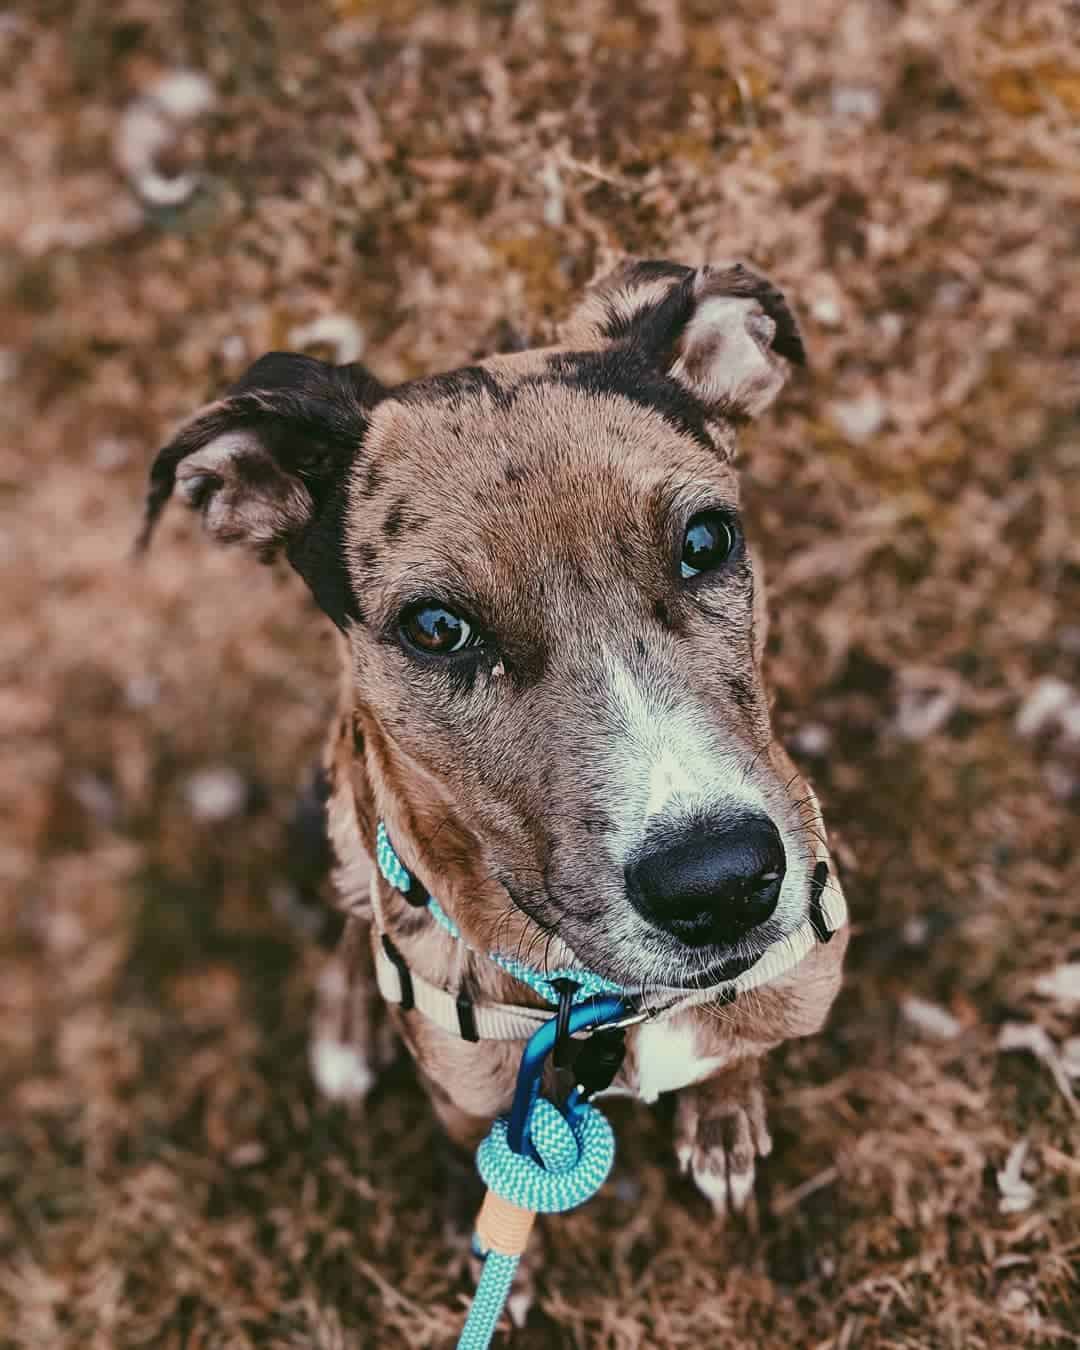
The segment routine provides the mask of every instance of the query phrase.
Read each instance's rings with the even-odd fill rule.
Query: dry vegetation
[[[857,923],[847,986],[824,1036],[776,1054],[771,1085],[777,1148],[761,1179],[755,1220],[721,1232],[670,1163],[664,1114],[620,1108],[617,1176],[585,1212],[547,1225],[543,1290],[520,1346],[979,1349],[1079,1344],[1080,1149],[1069,1075],[1079,1071],[1076,813],[1080,746],[1080,381],[1080,11],[1066,3],[641,0],[192,4],[177,0],[18,4],[0,15],[0,511],[4,573],[0,659],[0,1344],[3,1348],[447,1346],[467,1289],[441,1228],[433,1126],[407,1064],[394,1069],[357,1118],[316,1099],[305,1062],[305,1025],[322,956],[273,911],[289,863],[284,824],[331,702],[328,629],[292,578],[209,549],[177,511],[143,572],[127,562],[148,456],[172,425],[256,357],[327,314],[355,317],[372,367],[389,380],[449,366],[496,345],[543,335],[610,247],[698,262],[738,254],[777,276],[803,311],[813,365],[747,445],[747,487],[772,578],[777,725],[822,790]],[[169,130],[162,173],[196,172],[199,186],[174,205],[139,204],[130,178],[156,112],[135,101],[177,68],[202,73],[215,97],[199,120]]]

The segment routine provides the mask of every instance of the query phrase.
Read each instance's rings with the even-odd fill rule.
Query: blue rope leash
[[[508,1298],[514,1277],[535,1214],[563,1212],[577,1207],[597,1193],[609,1175],[615,1154],[614,1134],[604,1114],[573,1092],[562,1110],[539,1094],[544,1066],[561,1030],[564,1035],[616,1025],[631,1012],[618,986],[591,971],[572,969],[541,973],[515,959],[491,952],[487,957],[552,1004],[561,1004],[567,980],[574,984],[568,1018],[554,1016],[533,1034],[523,1051],[510,1113],[497,1119],[476,1152],[477,1167],[488,1190],[474,1243],[485,1264],[456,1350],[488,1350]],[[375,855],[380,872],[389,884],[407,894],[413,879],[394,851],[383,823],[378,823]],[[430,895],[426,904],[434,919],[455,938],[462,941],[459,928]],[[499,1224],[512,1235],[500,1242]]]

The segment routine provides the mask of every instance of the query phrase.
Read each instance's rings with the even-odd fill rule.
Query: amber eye
[[[422,651],[433,654],[443,655],[456,652],[470,645],[473,639],[472,628],[463,617],[438,604],[422,603],[405,611],[400,624],[402,633],[411,644]]]
[[[731,527],[718,512],[703,512],[693,517],[688,524],[684,537],[681,558],[681,575],[685,580],[721,566],[731,554],[736,539]]]

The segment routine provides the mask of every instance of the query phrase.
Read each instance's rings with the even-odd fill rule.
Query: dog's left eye
[[[718,567],[730,556],[736,540],[732,529],[718,512],[702,512],[691,519],[686,529],[683,542],[680,567],[682,578],[688,579]]]
[[[443,606],[435,604],[421,604],[412,607],[403,614],[400,625],[402,633],[412,645],[427,653],[442,655],[454,653],[470,645],[473,640],[472,626],[461,616]]]

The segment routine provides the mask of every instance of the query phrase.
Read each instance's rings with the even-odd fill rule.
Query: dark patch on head
[[[664,600],[659,600],[654,603],[653,610],[654,617],[659,623],[665,627],[671,627],[670,613]]]
[[[635,639],[635,649],[638,656],[644,657],[646,650],[646,645],[643,639],[639,637],[640,638]]]
[[[629,288],[633,286],[667,278],[682,280],[692,270],[687,266],[666,260],[646,259],[626,264],[619,276],[621,284]]]
[[[504,475],[505,481],[509,484],[516,484],[526,481],[529,475],[526,467],[508,461],[504,467]]]
[[[628,312],[618,312],[610,302],[608,319],[601,329],[603,335],[616,342],[628,339],[638,340],[640,335],[651,351],[655,348],[659,327],[665,328],[668,346],[672,344],[677,335],[672,325],[686,322],[692,309],[692,292],[687,306],[686,288],[692,284],[693,270],[685,266],[661,261],[648,261],[629,265],[618,273],[612,295],[619,295],[633,303],[633,288],[669,278],[675,283],[665,297],[646,301]]]
[[[374,566],[378,557],[377,549],[368,541],[363,541],[355,547],[355,556],[361,570],[367,570]]]
[[[745,712],[752,710],[755,704],[755,691],[752,681],[744,675],[739,674],[728,677],[727,684],[728,690],[735,705]]]
[[[366,619],[358,598],[353,591],[344,559],[345,522],[348,506],[348,483],[343,474],[308,526],[287,544],[285,552],[291,564],[308,585],[317,603],[338,628],[344,631],[350,621],[364,627]]]
[[[385,518],[382,525],[382,531],[387,540],[396,538],[405,522],[405,514],[406,502],[404,498],[398,498],[392,505]]]
[[[686,389],[657,367],[656,363],[634,342],[599,351],[557,353],[549,357],[547,374],[525,377],[521,385],[551,383],[593,395],[622,397],[634,404],[652,409],[662,417],[677,431],[692,438],[709,451],[715,448],[707,429],[707,420],[704,408]]]
[[[362,494],[364,500],[370,499],[377,491],[383,480],[383,473],[377,461],[372,461],[368,466],[365,472]]]
[[[515,400],[514,390],[501,385],[488,369],[475,365],[413,381],[395,390],[395,396],[408,403],[447,401],[456,409],[468,400],[486,396],[499,409],[505,411],[511,408]]]

